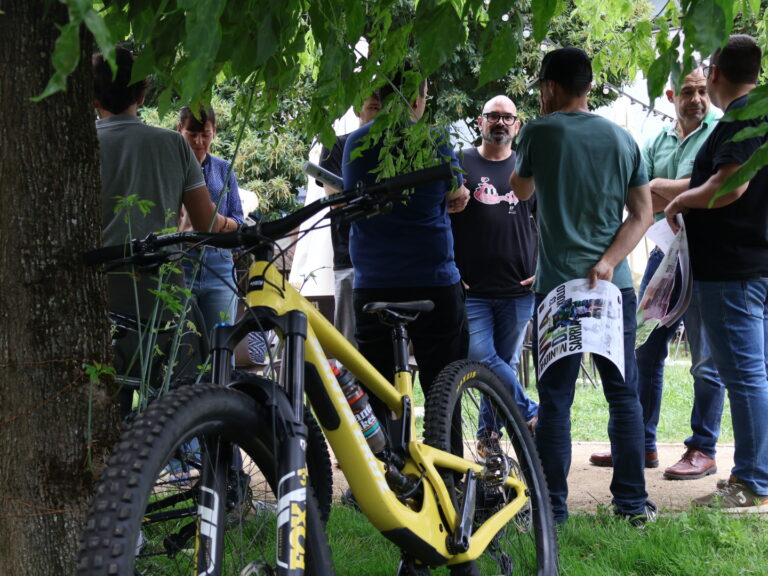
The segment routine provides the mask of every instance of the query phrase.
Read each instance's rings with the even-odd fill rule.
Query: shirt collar
[[[97,119],[95,123],[97,128],[128,123],[143,123],[139,117],[132,114],[120,114]]]

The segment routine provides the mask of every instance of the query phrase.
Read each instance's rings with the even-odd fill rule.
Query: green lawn
[[[654,523],[637,530],[603,509],[596,514],[574,514],[559,532],[561,574],[567,576],[715,576],[768,575],[768,515],[735,517],[708,510],[693,509],[679,514],[665,514]],[[362,515],[338,504],[333,510],[328,531],[338,575],[392,576],[396,573],[399,557],[398,550],[371,527]],[[692,402],[692,380],[689,372],[690,360],[681,349],[676,359],[672,354],[665,370],[665,382],[658,436],[660,442],[681,443],[690,433],[689,419]],[[583,377],[579,382],[572,411],[573,439],[577,441],[607,441],[608,409],[600,386]],[[729,408],[726,400],[720,442],[733,442]],[[536,399],[535,382],[528,392]],[[416,404],[423,405],[418,386]],[[448,575],[447,570],[435,570],[435,574]]]
[[[741,576],[746,575],[765,576],[768,572],[768,519],[754,516],[735,517],[704,510],[694,510],[676,515],[665,515],[640,530],[606,512],[600,512],[596,515],[575,514],[559,532],[561,576]],[[334,555],[335,568],[339,576],[395,576],[400,555],[396,547],[375,531],[361,514],[340,505],[335,505],[327,528]],[[448,572],[444,569],[433,571],[436,575],[447,576]]]
[[[657,441],[664,443],[680,443],[691,434],[690,425],[690,417],[693,400],[692,378],[690,374],[690,359],[681,348],[675,360],[673,349],[665,369],[664,387],[660,418],[657,434]],[[572,440],[577,441],[608,441],[607,432],[608,408],[597,375],[593,376],[589,361],[585,361],[588,376],[583,371],[578,382],[572,412]],[[720,442],[733,443],[733,434],[728,400],[726,399],[723,415]],[[537,399],[534,380],[527,391],[532,398]]]

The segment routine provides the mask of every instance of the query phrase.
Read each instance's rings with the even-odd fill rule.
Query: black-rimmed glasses
[[[717,67],[716,65],[712,64],[702,65],[702,73],[705,78],[708,78],[710,73],[711,69]]]
[[[501,114],[494,112],[487,113],[483,113],[482,116],[487,120],[492,123],[496,123],[502,121],[506,125],[513,125],[517,121],[518,117],[512,114]]]

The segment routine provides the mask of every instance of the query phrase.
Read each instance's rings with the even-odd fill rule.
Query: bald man
[[[528,323],[533,314],[534,298],[531,288],[535,267],[536,235],[533,219],[534,198],[521,202],[509,184],[509,177],[515,167],[515,153],[510,146],[520,127],[515,104],[507,96],[499,95],[488,101],[477,121],[482,140],[479,146],[463,149],[461,161],[471,198],[464,211],[451,215],[455,246],[456,261],[467,293],[466,306],[470,332],[469,359],[487,362],[513,394],[520,412],[532,430],[537,417],[538,405],[526,395],[517,377],[517,367]],[[489,409],[483,405],[478,435],[478,451],[486,456],[497,448],[501,433]]]

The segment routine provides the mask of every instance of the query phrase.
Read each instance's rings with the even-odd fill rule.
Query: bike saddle
[[[363,306],[363,311],[367,313],[376,313],[384,324],[389,325],[396,323],[407,323],[416,319],[421,312],[428,312],[434,310],[434,303],[430,300],[417,300],[419,301],[399,302],[372,302],[368,303]]]

